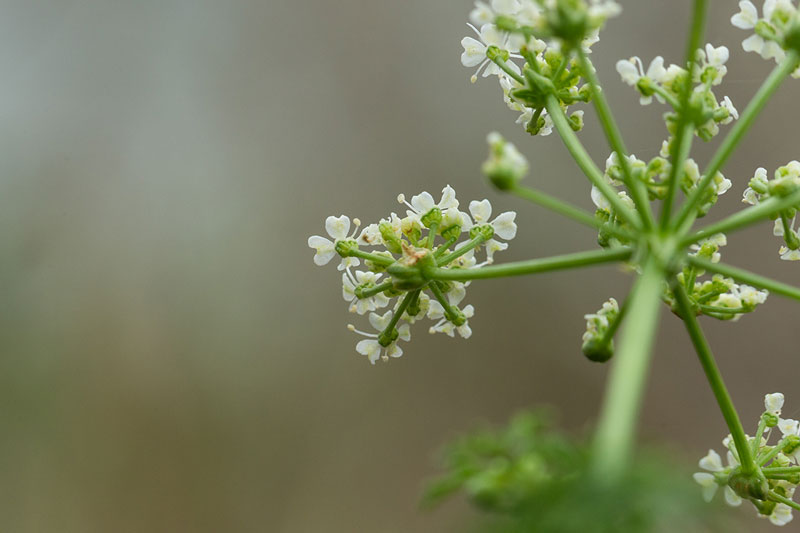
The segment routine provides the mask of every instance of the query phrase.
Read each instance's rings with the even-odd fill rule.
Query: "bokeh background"
[[[475,517],[460,500],[428,514],[417,510],[422,482],[436,472],[435,452],[448,440],[482,422],[500,424],[519,409],[544,404],[556,407],[563,428],[584,435],[597,414],[607,368],[584,361],[579,350],[584,315],[610,296],[625,297],[631,277],[610,267],[474,284],[468,296],[477,309],[470,341],[417,333],[401,359],[373,367],[356,353],[336,268],[316,268],[306,238],[322,231],[326,215],[344,213],[370,221],[396,209],[395,195],[454,186],[463,200],[489,198],[498,209],[517,209],[519,232],[504,261],[592,248],[595,234],[519,201],[496,194],[480,178],[487,131],[498,130],[517,143],[533,164],[529,183],[589,208],[589,188],[556,136],[532,139],[522,132],[491,79],[472,85],[459,60],[470,1],[182,0],[3,0],[0,21],[0,250],[0,473],[0,530],[12,532],[264,531],[277,532],[461,532]],[[800,413],[797,306],[773,296],[763,308],[735,324],[704,321],[725,377],[747,424],[754,424],[766,392],[785,391],[789,415]],[[727,433],[679,322],[665,311],[642,422],[642,440],[668,447],[689,466]],[[614,70],[615,60],[635,55],[681,60],[690,1],[628,0],[593,52],[631,151],[652,158],[665,135],[660,106],[642,107]],[[741,194],[757,165],[772,169],[798,156],[797,81],[786,83],[724,170],[735,183],[711,218],[739,209]],[[732,50],[723,91],[742,109],[772,65],[740,50],[744,34],[729,25],[736,2],[713,0],[707,38]],[[737,233],[723,253],[727,261],[798,283],[798,265],[779,262],[769,224]],[[599,163],[609,151],[589,109],[583,139]],[[713,146],[703,146],[696,157],[706,161]]]

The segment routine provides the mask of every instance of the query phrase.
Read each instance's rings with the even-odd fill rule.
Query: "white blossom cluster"
[[[755,205],[772,197],[783,197],[800,189],[800,162],[794,160],[779,168],[775,171],[773,179],[769,179],[767,170],[762,167],[757,169],[755,173],[743,195],[743,202],[748,204]],[[800,236],[795,226],[799,204],[796,206],[792,206],[781,212],[775,218],[773,230],[774,235],[783,238],[785,244],[779,248],[780,259],[792,261],[800,261]]]
[[[671,163],[669,159],[669,141],[664,141],[659,155],[646,162],[638,158],[633,154],[627,156],[629,166],[633,179],[644,184],[651,199],[663,199],[667,192],[667,183],[671,170]],[[721,172],[717,172],[702,195],[698,208],[698,216],[704,216],[717,201],[719,197],[724,194],[731,188],[732,184]],[[625,227],[627,223],[614,212],[610,203],[596,186],[592,186],[591,198],[597,209],[596,216],[606,222],[612,222],[621,227]],[[691,158],[686,158],[679,187],[687,196],[693,193],[697,188],[702,176],[698,164]],[[616,152],[612,152],[605,162],[604,180],[615,188],[623,188],[623,169]],[[604,235],[601,230],[600,244],[605,247],[612,245],[627,244],[616,238]],[[619,190],[618,194],[621,200],[633,210],[634,204],[626,190]]]
[[[447,269],[475,269],[492,263],[494,254],[505,249],[516,234],[515,213],[510,211],[493,217],[490,200],[473,201],[468,204],[468,213],[460,210],[455,191],[448,185],[443,190],[438,203],[428,191],[414,195],[409,202],[402,193],[397,200],[408,208],[404,217],[392,212],[388,217],[362,228],[359,219],[350,220],[346,215],[327,217],[325,226],[328,237],[314,235],[308,239],[308,246],[315,249],[314,262],[318,265],[325,265],[338,255],[341,259],[337,268],[342,272],[342,294],[351,312],[361,315],[368,314],[368,320],[375,332],[364,332],[348,324],[349,329],[366,338],[356,345],[357,352],[368,357],[371,363],[401,356],[403,352],[397,341],[410,341],[410,325],[425,318],[434,321],[428,330],[432,333],[444,333],[452,337],[457,333],[464,339],[472,335],[468,320],[474,315],[474,306],[459,307],[465,296],[468,283],[419,279],[409,280],[389,275],[393,267],[404,268],[412,267],[421,261],[429,261],[435,267]],[[484,254],[483,262],[478,262],[478,253]]]
[[[760,516],[769,519],[774,525],[783,526],[793,519],[792,508],[781,500],[788,501],[792,499],[797,486],[800,482],[800,474],[795,467],[800,466],[800,424],[797,420],[780,418],[785,396],[779,392],[765,395],[765,410],[760,418],[756,436],[746,438],[756,461],[762,471],[762,498],[753,497],[751,488],[737,482],[737,475],[740,471],[740,458],[732,438],[729,434],[722,442],[727,451],[726,464],[715,450],[709,450],[708,454],[699,461],[699,467],[705,471],[693,474],[695,481],[702,486],[703,498],[710,502],[720,486],[724,488],[725,501],[732,506],[739,506],[744,499],[749,499],[756,507]],[[773,445],[768,444],[773,434],[779,434],[778,441]]]
[[[746,30],[751,30],[755,32],[741,43],[744,51],[757,53],[764,59],[774,59],[776,63],[780,63],[786,56],[786,49],[799,44],[790,40],[798,38],[800,18],[800,11],[793,0],[764,0],[760,16],[755,5],[749,0],[741,0],[739,4],[740,12],[732,16],[731,22],[735,27]],[[796,78],[800,78],[800,66],[791,75]]]
[[[699,313],[722,320],[738,320],[744,314],[753,312],[757,306],[765,303],[769,293],[765,290],[760,290],[748,285],[736,283],[733,279],[717,274],[713,275],[710,280],[697,280],[706,273],[693,267],[686,267],[683,272],[678,274],[678,281],[683,285],[690,300],[695,306]],[[689,255],[701,258],[716,264],[721,260],[720,248],[728,243],[725,234],[718,234],[691,246]],[[674,297],[670,294],[664,298],[675,308]]]
[[[565,0],[493,0],[489,2],[477,1],[471,13],[469,26],[476,35],[462,38],[463,53],[460,60],[465,67],[478,67],[471,79],[474,83],[480,74],[484,77],[497,76],[502,89],[506,106],[519,114],[517,122],[533,135],[549,135],[554,127],[540,96],[529,90],[491,59],[500,58],[510,70],[518,75],[527,71],[552,80],[563,108],[575,103],[588,101],[590,94],[589,88],[580,85],[581,75],[575,63],[563,50],[572,46],[580,46],[587,51],[598,40],[599,30],[607,19],[620,13],[619,5],[612,0],[568,0],[569,20],[563,20]],[[583,111],[577,111],[569,115],[570,124],[577,131],[583,127]]]
[[[729,49],[724,46],[715,47],[709,43],[702,49],[697,50],[691,78],[692,88],[689,104],[696,108],[698,115],[704,117],[704,121],[696,125],[695,134],[707,141],[718,133],[720,124],[728,124],[740,115],[727,95],[718,101],[713,91],[713,87],[721,84],[727,72],[726,64],[729,58]],[[640,58],[635,56],[629,59],[618,61],[616,67],[623,81],[639,91],[641,105],[649,105],[654,98],[661,103],[669,103],[675,110],[681,105],[682,91],[688,75],[687,69],[674,64],[665,67],[664,58],[660,56],[653,58],[646,71]],[[677,113],[666,114],[669,129],[673,134]]]

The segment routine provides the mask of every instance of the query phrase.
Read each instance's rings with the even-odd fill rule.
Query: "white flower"
[[[503,71],[493,62],[486,57],[487,50],[491,45],[510,52],[517,52],[509,46],[508,37],[493,24],[484,24],[479,31],[472,23],[467,25],[476,32],[480,40],[470,37],[464,37],[461,42],[464,51],[461,56],[462,66],[469,67],[479,66],[471,78],[473,83],[477,80],[477,76],[483,69],[483,78],[492,75],[503,75]],[[519,67],[514,63],[510,61],[506,63],[514,72],[520,73]],[[519,55],[511,54],[515,57]]]
[[[488,199],[480,201],[471,201],[469,205],[469,210],[474,220],[476,225],[483,224],[488,224],[493,228],[495,236],[507,241],[512,239],[516,236],[517,228],[515,221],[516,213],[512,211],[504,212],[499,215],[493,220],[489,222],[492,212],[492,206]],[[487,257],[491,262],[494,252],[505,250],[509,245],[492,238],[485,242]]]
[[[707,455],[699,460],[699,467],[707,471],[715,473],[722,472],[728,472],[733,467],[739,465],[729,452],[728,459],[729,465],[727,468],[723,466],[721,458],[717,452],[710,449]],[[717,479],[713,474],[703,472],[693,474],[694,480],[701,486],[703,498],[706,502],[710,502],[716,493],[719,486]],[[726,485],[724,491],[725,500],[728,505],[735,506],[741,505],[742,500],[730,487]]]
[[[621,60],[617,62],[616,68],[624,83],[636,87],[641,78],[646,78],[655,83],[663,83],[667,76],[668,72],[664,67],[664,59],[660,56],[655,57],[651,62],[646,72],[645,72],[642,61],[639,57],[635,56],[627,60]],[[640,100],[641,105],[649,105],[652,101],[652,96],[641,95]],[[656,95],[660,102],[664,100],[658,95]]]
[[[769,519],[771,523],[777,526],[783,526],[789,523],[793,519],[792,510],[788,505],[782,503],[778,503],[771,514],[769,515]]]
[[[709,80],[714,85],[719,85],[727,72],[727,68],[725,65],[729,58],[729,51],[727,47],[723,46],[715,48],[711,43],[705,44],[705,51],[701,50],[698,51],[699,63],[695,66],[697,67],[696,74],[705,73],[711,72],[713,77]]]
[[[779,252],[780,256],[782,260],[791,261],[800,261],[800,250],[793,250],[784,245],[780,247]]]
[[[728,96],[724,96],[723,102],[720,102],[720,106],[728,110],[729,116],[720,123],[724,124],[728,124],[734,120],[738,120],[739,116],[738,110],[733,106],[732,102]]]
[[[389,304],[389,298],[382,292],[370,297],[359,299],[356,295],[355,291],[358,286],[374,286],[378,284],[382,275],[367,271],[366,272],[356,271],[354,277],[349,268],[342,274],[343,292],[343,299],[351,303],[350,312],[354,311],[360,315],[364,314],[368,311],[372,311],[384,307]]]
[[[743,29],[754,29],[759,18],[757,10],[753,3],[748,0],[743,0],[739,2],[740,12],[731,17],[731,23],[736,27]]]
[[[453,188],[448,185],[443,188],[441,200],[436,204],[432,195],[425,191],[412,197],[410,203],[405,201],[405,195],[401,194],[397,198],[399,203],[405,203],[411,210],[407,211],[408,216],[420,218],[426,215],[434,208],[438,208],[443,212],[449,209],[456,209],[459,205]]]
[[[707,502],[711,502],[719,487],[713,475],[708,473],[693,473],[693,479],[702,487],[702,497]]]
[[[396,328],[398,333],[398,339],[393,342],[386,347],[382,346],[377,339],[379,335],[372,333],[368,333],[356,330],[354,326],[348,324],[348,329],[368,338],[357,343],[356,348],[357,352],[368,357],[370,363],[375,364],[379,358],[387,362],[389,357],[396,358],[401,357],[403,352],[397,343],[399,340],[410,341],[410,328],[408,324],[402,324]],[[372,327],[379,332],[383,332],[389,324],[395,311],[389,310],[382,315],[372,312],[369,316],[369,321]]]
[[[337,255],[335,248],[336,242],[347,239],[351,223],[349,217],[342,215],[339,217],[329,216],[326,220],[325,226],[327,234],[335,240],[332,241],[324,237],[315,235],[308,238],[308,246],[316,250],[314,258],[314,263],[320,266],[329,263],[332,258]],[[337,269],[342,270],[350,266],[357,266],[361,263],[358,258],[350,257],[343,258]],[[355,226],[354,235],[357,230],[359,225],[357,218]]]
[[[428,314],[428,318],[439,321],[429,328],[429,333],[444,333],[451,337],[454,337],[456,330],[462,338],[470,338],[472,331],[468,323],[468,319],[474,317],[474,307],[470,305],[465,306],[461,311],[467,320],[460,326],[456,326],[445,317],[444,308],[439,302],[434,300],[430,302],[430,308]]]
[[[764,403],[766,411],[777,416],[781,415],[781,411],[784,404],[784,395],[779,392],[765,395]]]
[[[496,17],[494,12],[491,7],[484,2],[476,0],[474,9],[470,13],[469,18],[472,23],[477,26],[493,23]]]

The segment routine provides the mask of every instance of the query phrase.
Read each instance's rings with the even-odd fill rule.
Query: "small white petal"
[[[485,199],[481,201],[471,201],[469,205],[469,210],[476,224],[483,224],[487,223],[492,211],[492,206],[488,199]]]

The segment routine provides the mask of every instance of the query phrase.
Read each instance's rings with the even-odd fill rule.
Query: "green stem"
[[[776,197],[770,198],[763,202],[755,206],[747,208],[706,227],[699,231],[683,239],[680,245],[685,246],[694,243],[719,233],[727,232],[751,225],[767,218],[789,207],[797,206],[800,202],[800,189],[782,198]]]
[[[800,466],[795,466],[793,467],[766,467],[762,468],[762,471],[768,478],[770,474],[789,474],[800,473]]]
[[[654,224],[653,214],[644,184],[633,176],[623,139],[598,80],[593,64],[580,46],[578,52],[583,74],[589,83],[592,93],[595,108],[612,150],[616,152],[623,171],[623,177],[646,228],[652,228]]]
[[[681,316],[698,355],[699,359],[726,423],[732,435],[742,468],[742,472],[747,475],[753,474],[758,470],[749,446],[742,424],[714,359],[713,354],[704,336],[688,298],[681,284],[676,281],[673,285],[673,289]]]
[[[766,428],[766,419],[762,416],[759,421],[759,424],[757,428],[756,434],[754,438],[752,443],[751,450],[754,456],[757,456],[763,434]]]
[[[438,223],[433,223],[429,229],[429,233],[427,237],[427,243],[425,247],[432,250],[436,235],[439,225]]]
[[[691,150],[694,128],[694,123],[687,122],[680,127],[674,140],[675,145],[672,151],[672,159],[670,173],[668,179],[668,190],[662,207],[661,218],[661,228],[667,228],[672,214],[673,204],[679,183],[683,175],[684,171],[685,162]]]
[[[652,88],[654,92],[662,97],[676,112],[680,110],[681,106],[680,101],[677,99],[670,93],[662,87],[658,85],[653,84]]]
[[[458,237],[449,238],[448,241],[438,247],[434,253],[434,257],[438,260],[441,256],[443,254],[447,251],[447,249],[458,241]]]
[[[436,299],[442,306],[444,310],[445,317],[452,322],[454,318],[458,316],[458,311],[453,308],[439,287],[438,283],[434,282],[429,285],[430,289]]]
[[[660,313],[664,274],[651,256],[645,260],[642,273],[636,282],[628,298],[628,318],[622,332],[620,348],[615,357],[606,388],[606,393],[593,443],[592,469],[595,479],[600,483],[615,484],[623,476],[632,457],[636,423],[647,376]]]
[[[507,74],[521,84],[525,86],[525,79],[519,74],[510,68],[502,58],[496,57],[498,58],[488,58],[496,64]]]
[[[772,72],[765,81],[717,150],[708,166],[698,186],[681,208],[673,224],[673,228],[679,228],[679,233],[685,233],[691,225],[696,214],[696,210],[703,194],[716,174],[721,169],[736,147],[750,128],[763,108],[784,80],[797,66],[800,57],[797,51],[790,50],[784,59]]]
[[[734,308],[730,308],[698,304],[698,308],[705,313],[712,313],[724,315],[728,314],[729,315],[741,314],[748,311],[743,307]]]
[[[784,504],[796,510],[800,510],[800,504],[797,503],[790,499],[780,495],[770,490],[769,495],[769,499],[776,502]]]
[[[387,281],[382,283],[371,288],[366,289],[362,290],[356,289],[355,294],[359,299],[363,299],[368,298],[383,292],[388,289],[392,288],[394,282],[390,281]]]
[[[614,321],[610,324],[605,333],[600,343],[601,346],[605,346],[610,344],[619,327],[623,321],[627,310],[629,306],[629,297],[623,303]]]
[[[447,265],[457,258],[462,256],[478,246],[482,243],[487,240],[485,236],[479,234],[449,254],[442,257],[437,260],[437,264],[441,266]]]
[[[783,449],[786,443],[786,439],[784,438],[779,441],[770,451],[763,455],[759,455],[756,459],[756,462],[759,466],[763,466],[783,451]]]
[[[405,312],[412,300],[416,291],[412,291],[407,293],[392,316],[390,321],[379,336],[379,340],[391,334],[400,319]]]
[[[592,184],[596,186],[618,214],[627,222],[638,229],[640,225],[637,215],[622,202],[614,188],[604,179],[603,174],[595,164],[571,128],[556,96],[550,93],[546,98],[546,108],[553,122],[554,126],[559,133],[566,147],[578,165],[588,178]]]
[[[765,289],[773,293],[779,294],[800,301],[800,289],[784,283],[741,269],[720,263],[712,263],[706,260],[691,256],[687,257],[688,262],[701,269],[717,273],[732,278],[738,282],[747,284],[760,289]]]
[[[480,279],[489,279],[532,274],[584,267],[627,260],[634,254],[632,249],[625,247],[608,251],[601,250],[562,255],[546,258],[515,262],[478,268],[457,268],[451,269],[435,267],[424,267],[423,274],[425,278],[433,280],[442,280],[465,281]]]
[[[350,256],[361,258],[375,263],[380,265],[387,266],[395,263],[395,259],[388,257],[367,252],[360,250],[353,250],[349,252]]]
[[[632,235],[620,228],[605,224],[593,215],[573,205],[540,191],[527,187],[515,186],[509,190],[512,194],[555,212],[589,227],[600,230],[605,229],[616,236],[628,239],[633,239]]]

